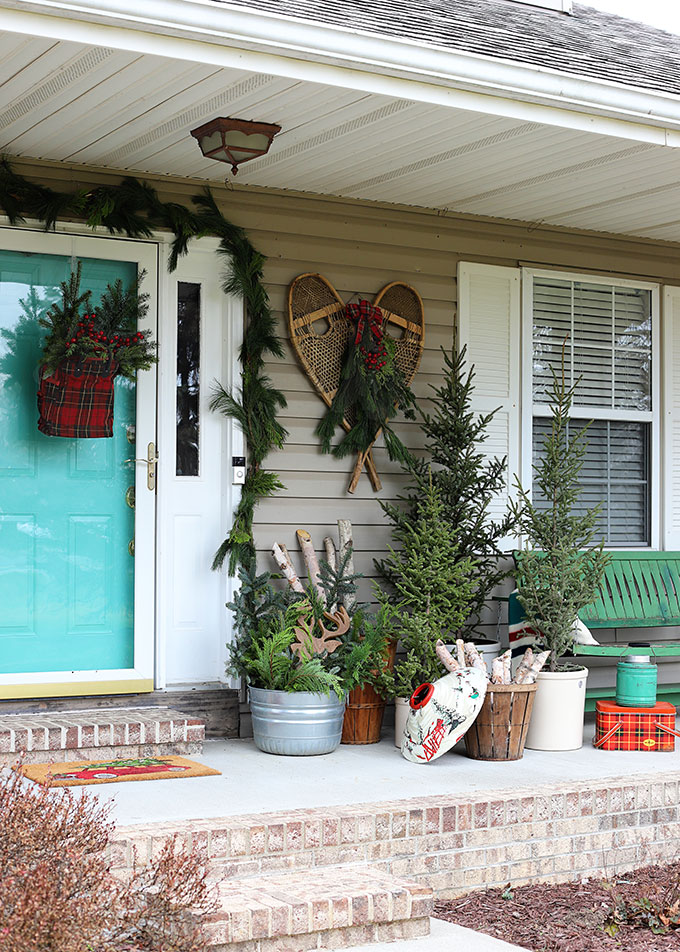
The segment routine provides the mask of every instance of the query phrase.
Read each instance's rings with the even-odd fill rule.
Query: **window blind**
[[[533,380],[534,402],[548,403],[547,393],[551,382],[551,367],[560,372],[563,351],[567,381],[570,385],[578,381],[574,401],[575,406],[651,411],[651,294],[650,290],[535,277],[533,288],[534,340],[533,355]]]
[[[580,476],[581,497],[579,511],[601,505],[598,527],[598,537],[603,537],[608,545],[614,547],[646,546],[650,544],[649,506],[650,498],[649,458],[651,424],[623,421],[593,420],[586,430],[587,445]],[[551,418],[535,417],[533,424],[533,463],[535,467],[543,456],[545,441],[551,430]],[[534,481],[533,496],[539,508],[546,508],[547,503],[541,499]],[[576,420],[570,427],[580,430],[583,424]]]
[[[533,465],[540,460],[552,420],[546,415],[552,372],[561,373],[563,358],[567,385],[576,385],[574,406],[593,414],[587,430],[587,446],[580,477],[582,510],[601,505],[598,529],[609,547],[650,546],[650,464],[652,392],[652,293],[647,289],[540,276],[533,278]],[[581,428],[585,421],[575,420],[571,426]],[[541,504],[534,484],[534,499]]]

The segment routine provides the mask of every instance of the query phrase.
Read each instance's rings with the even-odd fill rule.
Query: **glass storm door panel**
[[[147,452],[135,447],[136,384],[116,377],[113,439],[77,439],[43,436],[37,429],[36,395],[41,346],[46,331],[38,322],[51,303],[60,298],[59,283],[68,277],[75,262],[70,255],[0,250],[0,675],[43,672],[116,671],[134,668],[135,524],[135,472],[146,481],[146,469],[128,461]],[[82,263],[82,288],[92,289],[92,305],[96,305],[107,284],[120,278],[127,286],[137,274],[137,261],[109,260],[80,256]]]

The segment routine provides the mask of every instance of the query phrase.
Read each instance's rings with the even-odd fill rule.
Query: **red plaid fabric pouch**
[[[668,702],[658,701],[654,707],[649,708],[620,706],[609,700],[597,700],[596,705],[596,733],[593,741],[594,746],[606,750],[647,751],[673,751],[675,746],[675,737],[680,736],[675,728],[676,708]]]
[[[118,370],[117,362],[113,358],[101,359],[87,357],[82,360],[73,359],[62,362],[51,375],[47,375],[44,367],[40,369],[39,386],[37,397],[39,415],[38,428],[45,435],[71,438],[107,438],[113,435],[114,380]]]

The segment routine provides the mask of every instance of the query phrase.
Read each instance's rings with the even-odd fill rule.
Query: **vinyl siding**
[[[345,493],[353,462],[320,454],[313,429],[325,410],[288,345],[285,314],[288,285],[300,273],[318,271],[329,280],[345,300],[356,294],[370,299],[387,283],[398,280],[414,285],[424,300],[426,327],[425,353],[413,387],[420,403],[426,405],[430,384],[438,385],[442,370],[441,347],[452,348],[456,319],[456,268],[459,260],[518,267],[524,265],[610,274],[674,284],[678,283],[679,246],[517,222],[500,221],[292,193],[241,188],[214,188],[225,215],[246,228],[254,245],[268,256],[265,274],[272,305],[278,316],[281,336],[286,341],[285,358],[268,366],[272,381],[283,390],[289,403],[281,418],[290,435],[284,449],[269,456],[267,466],[281,474],[286,491],[259,506],[256,513],[256,540],[262,567],[273,567],[269,554],[273,541],[283,542],[296,554],[295,529],[307,528],[321,551],[323,536],[334,533],[338,517],[353,521],[357,568],[370,580],[374,575],[373,558],[382,556],[391,537],[377,498],[394,499],[405,483],[399,470],[379,447],[374,454],[384,489],[378,498],[363,475],[354,497]],[[114,180],[117,173],[23,161],[16,163],[27,174],[59,189]],[[164,199],[183,201],[202,188],[203,183],[148,177]],[[407,445],[416,451],[422,447],[422,434],[416,424],[402,423],[399,428]],[[496,607],[489,606],[488,633],[496,631]],[[593,674],[592,686],[611,680],[609,675]]]

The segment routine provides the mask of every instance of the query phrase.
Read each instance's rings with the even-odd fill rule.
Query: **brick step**
[[[45,763],[69,761],[201,753],[205,734],[204,721],[170,708],[149,708],[145,707],[54,712],[50,713],[0,715],[0,764],[12,764],[22,755],[24,763]]]
[[[337,867],[222,881],[217,884],[220,909],[211,916],[207,929],[210,947],[225,952],[302,952],[313,949],[339,949],[372,942],[383,942],[428,935],[433,903],[432,890],[427,886],[394,877],[381,871],[365,867],[343,868]]]
[[[118,827],[113,834],[110,848],[111,864],[122,873],[132,868],[135,859],[146,863],[161,844],[177,834],[185,845],[205,849],[210,869],[219,879],[266,875],[290,869],[317,869],[341,865],[378,866],[396,876],[411,876],[413,853],[429,852],[430,848],[453,854],[466,846],[465,836],[474,837],[472,810],[475,805],[468,796],[450,796],[300,809],[281,812],[159,822]],[[486,811],[483,819],[479,809],[474,821],[478,827],[498,822],[495,812],[491,819],[488,800],[479,803]],[[416,873],[421,874],[431,871],[419,857]],[[493,803],[494,808],[503,807],[503,801]]]

